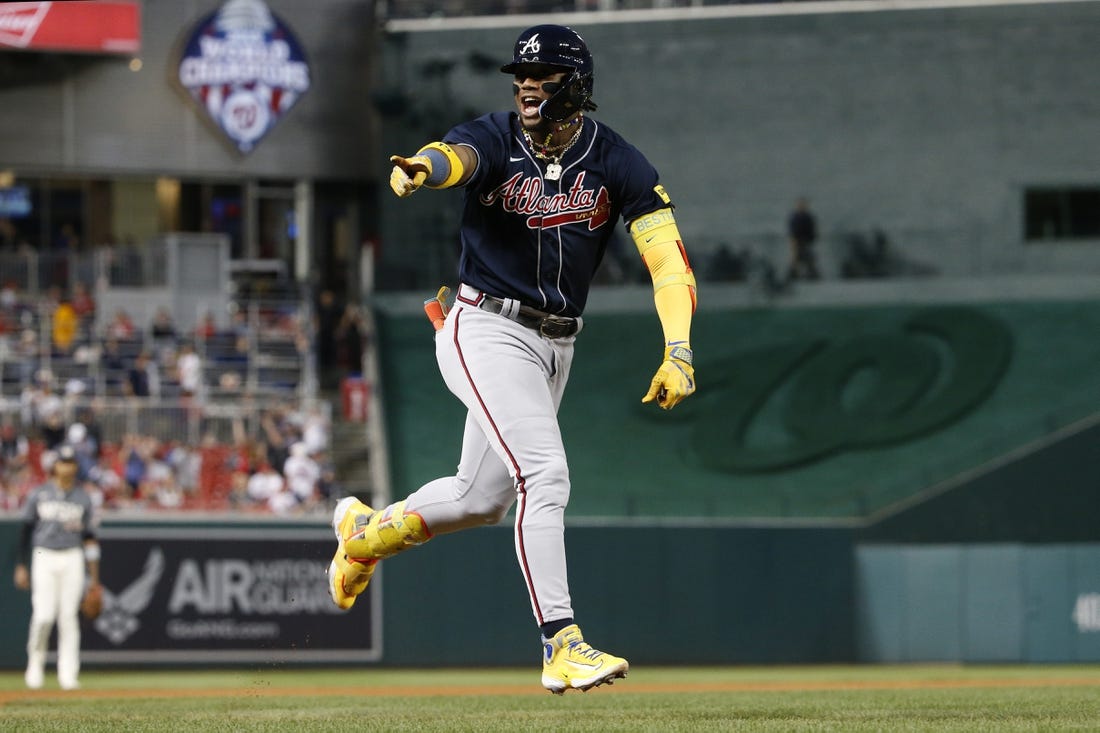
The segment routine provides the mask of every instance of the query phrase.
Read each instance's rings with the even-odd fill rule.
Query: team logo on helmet
[[[538,53],[541,47],[539,41],[539,34],[537,33],[522,43],[518,53],[521,55],[525,55],[531,53]]]

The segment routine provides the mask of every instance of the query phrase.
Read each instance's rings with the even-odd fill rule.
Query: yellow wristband
[[[432,142],[421,148],[417,154],[431,160],[431,170],[424,184],[430,188],[437,189],[453,187],[461,179],[464,169],[461,160],[452,147],[442,142]]]

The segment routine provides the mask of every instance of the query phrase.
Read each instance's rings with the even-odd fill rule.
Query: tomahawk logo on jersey
[[[588,118],[578,140],[561,158],[561,174],[556,180],[546,176],[546,166],[536,159],[521,135],[516,113],[496,112],[455,127],[443,138],[449,145],[467,145],[477,153],[478,166],[465,187],[466,200],[461,229],[463,255],[460,265],[460,280],[487,293],[520,293],[523,302],[536,308],[568,316],[579,316],[585,305],[591,279],[620,218],[628,222],[669,205],[660,195],[657,171],[640,152],[605,125]]]

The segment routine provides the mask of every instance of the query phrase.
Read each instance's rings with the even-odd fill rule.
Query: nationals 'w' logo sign
[[[703,465],[714,470],[736,473],[785,469],[825,458],[838,452],[896,444],[942,429],[979,405],[996,387],[1009,363],[1013,341],[1007,327],[999,320],[974,308],[934,308],[911,315],[895,330],[864,333],[841,338],[788,342],[739,354],[728,363],[707,367],[709,386],[678,411],[653,417],[652,411],[640,412],[647,419],[681,421],[691,426],[690,444]]]

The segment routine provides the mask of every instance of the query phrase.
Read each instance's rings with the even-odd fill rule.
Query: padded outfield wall
[[[203,521],[182,517],[139,521],[111,518],[104,524],[102,578],[109,593],[105,613],[96,623],[82,622],[85,666],[251,666],[380,664],[422,666],[530,665],[537,675],[539,637],[514,554],[514,540],[508,524],[450,536],[386,561],[371,584],[371,593],[346,614],[336,611],[327,597],[324,573],[334,548],[329,527],[274,521]],[[583,525],[568,528],[573,595],[580,621],[592,639],[627,656],[636,664],[836,661],[853,659],[851,538],[848,532],[809,528],[729,530],[704,524],[687,529]],[[0,668],[22,668],[30,610],[29,595],[8,586],[0,595]],[[0,519],[0,568],[9,584],[18,524]],[[662,531],[677,543],[675,552],[653,538]]]
[[[591,638],[640,664],[962,661],[989,662],[1094,662],[1100,659],[1100,544],[855,544],[853,530],[765,526],[725,526],[670,521],[658,526],[598,526],[572,521],[567,529],[574,603]],[[106,610],[97,623],[82,621],[83,662],[90,675],[105,667],[344,665],[443,666],[530,665],[537,674],[537,639],[507,525],[462,533],[386,561],[367,596],[345,615],[330,607],[322,574],[331,550],[330,531],[322,525],[289,526],[284,522],[203,522],[110,520],[104,527],[103,581],[109,593]],[[30,613],[28,594],[10,589],[0,593],[0,668],[21,669]],[[0,566],[9,578],[17,524],[0,519]]]

